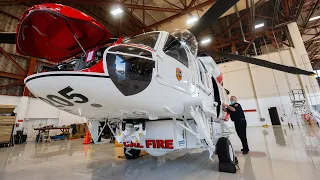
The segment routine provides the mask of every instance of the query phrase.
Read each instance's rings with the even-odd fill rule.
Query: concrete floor
[[[231,141],[238,155],[240,170],[235,174],[222,173],[218,172],[218,161],[213,162],[208,159],[208,153],[196,151],[188,154],[181,152],[177,152],[166,155],[162,157],[151,157],[147,155],[134,160],[127,160],[115,157],[115,148],[110,144],[101,144],[84,146],[80,140],[74,140],[53,142],[50,144],[36,144],[32,142],[22,145],[18,145],[13,148],[0,148],[0,180],[7,180],[20,179],[27,180],[38,180],[51,179],[55,180],[72,179],[80,180],[89,179],[95,180],[100,179],[140,179],[198,179],[203,180],[207,179],[214,180],[286,180],[320,180],[320,129],[316,127],[312,128],[308,127],[295,127],[294,131],[284,127],[255,128],[248,128],[248,138],[251,151],[249,155],[243,156],[239,151],[241,147],[239,140],[234,133],[231,137]]]

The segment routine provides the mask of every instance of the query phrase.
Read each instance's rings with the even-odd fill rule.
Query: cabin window
[[[165,45],[163,50],[165,54],[166,54],[177,60],[183,64],[188,67],[188,57],[185,48],[183,46],[174,36],[170,35],[168,37]]]

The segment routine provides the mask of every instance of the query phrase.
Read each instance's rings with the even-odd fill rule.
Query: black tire
[[[225,137],[220,137],[218,141],[216,147],[216,152],[218,155],[219,162],[230,163],[235,163],[235,157],[231,143],[229,139]]]
[[[139,157],[141,150],[137,149],[130,149],[128,152],[132,155],[127,154],[126,151],[128,149],[124,148],[124,154],[127,160],[128,159],[134,159]]]

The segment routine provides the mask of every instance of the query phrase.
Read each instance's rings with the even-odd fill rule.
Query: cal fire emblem
[[[176,68],[176,76],[179,82],[182,78],[182,72],[180,68]]]

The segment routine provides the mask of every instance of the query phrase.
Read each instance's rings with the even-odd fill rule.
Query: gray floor
[[[236,174],[218,173],[217,161],[213,162],[208,159],[208,153],[195,150],[191,153],[179,152],[172,153],[162,157],[151,157],[147,155],[134,160],[127,160],[116,158],[115,155],[120,148],[116,149],[110,144],[105,144],[84,146],[80,140],[74,140],[54,142],[50,144],[36,144],[32,142],[22,145],[18,145],[13,148],[0,148],[0,179],[10,180],[15,179],[19,180],[40,179],[55,179],[53,180],[74,179],[78,180],[87,179],[131,179],[188,179],[233,180],[237,179],[242,180],[305,180],[320,180],[320,133],[319,128],[302,127],[291,130],[286,127],[268,128],[248,128],[248,133],[249,145],[251,150],[250,155],[243,156],[239,151],[241,147],[239,140],[235,134],[230,137],[234,147],[237,151],[240,169]]]

